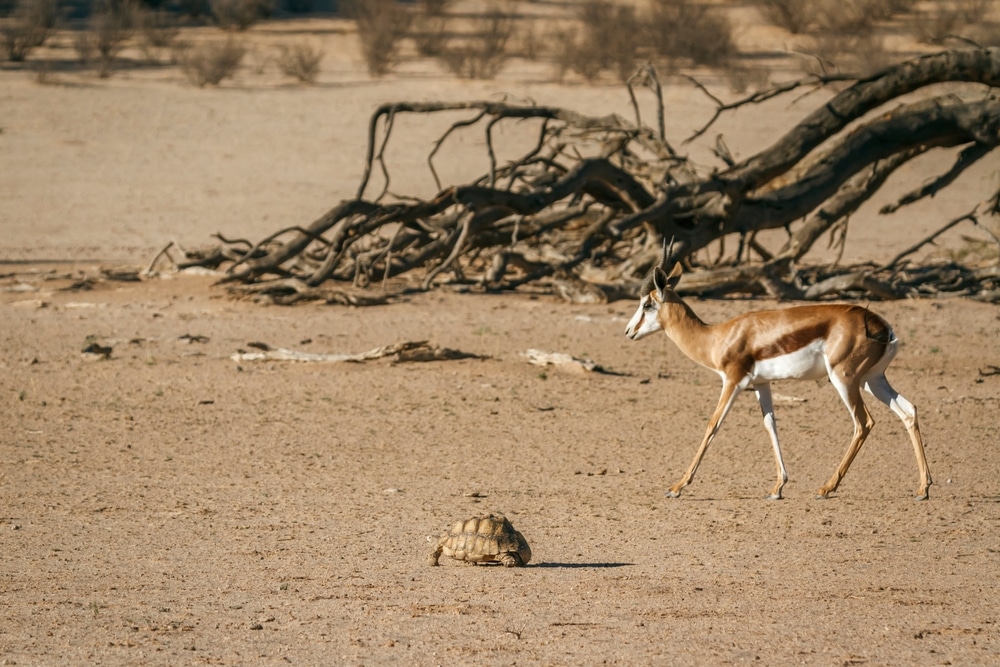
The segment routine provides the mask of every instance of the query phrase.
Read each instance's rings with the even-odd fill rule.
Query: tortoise
[[[492,513],[456,522],[449,531],[441,536],[434,550],[430,555],[429,564],[436,566],[441,555],[472,563],[497,562],[506,567],[524,566],[531,560],[531,549],[522,534],[516,530],[504,515]]]

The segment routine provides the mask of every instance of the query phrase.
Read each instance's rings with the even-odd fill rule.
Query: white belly
[[[812,343],[792,353],[757,361],[750,372],[750,385],[785,379],[818,379],[827,375],[827,366],[823,350],[824,340],[818,339]]]

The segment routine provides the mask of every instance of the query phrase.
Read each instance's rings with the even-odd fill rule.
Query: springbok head
[[[671,271],[667,271],[672,255],[674,242],[672,238],[669,247],[664,239],[663,254],[659,262],[652,267],[644,279],[640,289],[640,302],[637,310],[630,320],[626,329],[626,336],[633,340],[637,340],[662,329],[658,314],[661,306],[668,297],[668,293],[672,293],[680,279],[682,271],[679,261],[674,263]]]

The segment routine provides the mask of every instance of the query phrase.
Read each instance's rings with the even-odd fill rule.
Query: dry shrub
[[[33,75],[35,82],[40,85],[50,85],[58,82],[58,78],[54,70],[50,61],[43,60],[31,63],[30,69]]]
[[[737,53],[732,26],[728,18],[718,7],[689,0],[652,0],[651,13],[648,23],[650,44],[657,54],[669,60],[686,59],[696,64],[716,67],[727,65]]]
[[[420,0],[420,6],[424,15],[429,16],[442,16],[446,14],[453,0]]]
[[[447,18],[440,14],[432,14],[426,12],[413,17],[410,35],[419,54],[426,57],[436,57],[442,55],[447,45]]]
[[[615,4],[609,0],[588,0],[579,7],[577,12],[581,27],[579,34],[566,30],[555,33],[553,38],[558,47],[557,65],[561,77],[570,71],[575,71],[589,81],[594,81],[604,70],[614,70],[620,79],[626,80],[634,71],[640,46],[640,22],[634,7]]]
[[[978,26],[982,24],[990,7],[990,0],[956,0],[952,2],[938,2],[931,11],[917,14],[914,24],[917,36],[920,41],[926,43],[938,43],[951,36],[960,36],[969,26]]]
[[[283,45],[279,46],[279,53],[276,62],[281,72],[287,76],[292,77],[304,83],[314,83],[320,71],[320,63],[324,55],[322,51],[308,44],[297,44],[291,46]]]
[[[491,4],[483,14],[475,20],[476,29],[470,39],[463,40],[460,44],[447,44],[439,57],[451,71],[460,77],[474,79],[492,79],[499,73],[508,58],[507,45],[513,32],[514,23],[512,13],[507,9]]]
[[[149,62],[158,62],[158,51],[172,49],[181,31],[173,14],[160,9],[152,10],[141,8],[135,14],[135,24],[138,31],[138,46]]]
[[[985,18],[994,0],[957,0],[956,4],[960,11],[963,19],[970,24],[974,24],[982,22]]]
[[[816,58],[813,62],[808,60],[804,69],[815,74],[824,74],[839,73],[862,77],[870,75],[888,66],[892,60],[881,35],[869,30],[855,33],[820,33],[814,37],[815,44],[813,53]]]
[[[400,41],[406,32],[407,16],[394,0],[344,0],[345,13],[356,22],[363,55],[370,75],[381,76],[389,72],[397,62]]]
[[[182,70],[191,82],[200,87],[207,85],[217,85],[226,78],[232,78],[246,53],[246,47],[240,42],[229,36],[225,41],[217,41],[205,42],[193,47],[184,49],[179,52],[177,58]]]
[[[738,94],[742,94],[751,89],[755,91],[764,89],[770,82],[771,76],[771,72],[768,68],[761,66],[753,67],[741,66],[725,67],[724,75],[729,85],[731,91]]]
[[[583,46],[577,30],[566,28],[557,28],[550,31],[548,38],[554,49],[554,62],[557,72],[557,79],[562,80],[570,71],[575,71],[589,81],[593,81],[600,76],[601,68],[599,60],[590,56]]]
[[[538,31],[535,22],[531,21],[523,27],[514,32],[515,45],[513,51],[519,56],[531,61],[535,61],[542,57],[546,52],[546,40]]]
[[[96,5],[87,22],[87,29],[77,34],[73,45],[81,62],[87,64],[96,58],[98,65],[98,75],[102,78],[110,77],[115,60],[132,34],[135,21],[135,14],[131,5],[105,0]]]
[[[822,31],[830,31],[838,33],[869,32],[873,30],[873,22],[887,20],[896,15],[912,8],[913,0],[821,0],[819,14],[819,26]]]
[[[43,45],[51,32],[55,28],[58,17],[57,0],[19,0],[15,4],[9,20],[0,29],[0,40],[4,52],[8,59],[14,62],[23,62],[33,49]]]
[[[819,8],[817,0],[762,0],[760,9],[765,19],[772,24],[782,28],[793,34],[799,34],[808,30],[816,21],[818,17]]]
[[[209,0],[210,11],[217,24],[223,29],[243,31],[272,13],[274,9],[274,0]]]

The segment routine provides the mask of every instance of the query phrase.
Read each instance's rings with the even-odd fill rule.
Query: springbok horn
[[[669,247],[668,247],[665,238],[663,245],[663,256],[659,267],[666,272],[668,268],[668,264],[673,255],[673,250],[675,237],[671,236]]]
[[[663,242],[663,254],[659,262],[655,265],[651,267],[644,278],[640,288],[640,297],[644,297],[652,291],[654,284],[654,275],[657,268],[667,271],[668,266],[674,244],[674,237],[671,237],[669,248],[665,238]]]

